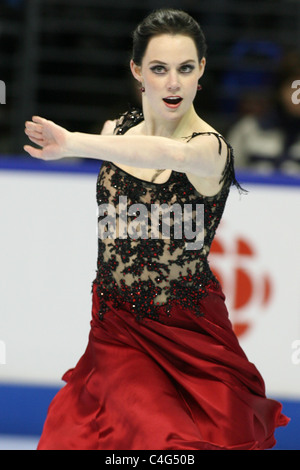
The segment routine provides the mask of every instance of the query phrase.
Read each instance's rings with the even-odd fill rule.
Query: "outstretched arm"
[[[54,123],[41,117],[34,116],[32,121],[26,122],[25,132],[31,141],[42,148],[39,149],[26,144],[23,149],[33,157],[48,160],[60,159],[66,157],[71,157],[93,158],[141,168],[171,169],[182,172],[192,172],[200,176],[207,177],[221,174],[225,162],[218,154],[217,147],[213,139],[208,136],[203,136],[200,143],[199,138],[192,139],[188,144],[164,137],[156,136],[116,135],[97,135],[74,132],[70,132]]]

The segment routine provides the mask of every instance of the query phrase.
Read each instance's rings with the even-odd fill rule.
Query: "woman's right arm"
[[[92,158],[141,168],[172,169],[179,172],[188,172],[206,178],[212,177],[216,178],[221,175],[226,161],[227,152],[225,150],[219,155],[216,139],[211,136],[203,135],[194,138],[187,143],[160,136],[136,135],[95,135],[77,132],[70,132],[52,122],[40,117],[33,117],[32,122],[26,122],[25,132],[31,141],[43,148],[39,149],[27,145],[23,147],[31,156],[45,160],[51,160],[69,157]]]

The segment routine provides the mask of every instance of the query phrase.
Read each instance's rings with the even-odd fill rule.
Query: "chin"
[[[182,117],[188,111],[184,108],[180,107],[176,109],[172,109],[166,107],[162,109],[160,114],[161,114],[168,119],[178,119],[178,117]]]
[[[178,120],[184,117],[187,111],[182,111],[184,112],[177,110],[173,110],[175,111],[168,111],[164,113],[164,118],[169,121]]]

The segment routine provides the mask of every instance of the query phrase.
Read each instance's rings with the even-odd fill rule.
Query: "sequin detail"
[[[119,236],[115,237],[98,237],[98,254],[96,279],[92,282],[97,284],[97,291],[101,305],[98,315],[102,321],[109,307],[108,303],[117,309],[125,302],[129,303],[131,311],[135,314],[137,320],[148,318],[160,321],[160,312],[171,316],[173,302],[178,302],[183,307],[191,310],[198,316],[204,315],[201,309],[201,301],[207,294],[207,289],[211,283],[219,285],[217,280],[210,269],[207,257],[217,228],[221,220],[231,183],[241,188],[235,179],[232,149],[220,134],[210,133],[215,135],[219,142],[219,153],[221,152],[222,140],[227,145],[228,151],[227,162],[222,176],[223,186],[216,196],[204,197],[195,190],[184,173],[173,171],[165,183],[148,182],[131,175],[112,163],[104,161],[100,170],[97,181],[97,203],[102,209],[106,204],[115,207],[115,228]],[[144,238],[120,237],[119,228],[124,225],[128,229],[131,222],[135,220],[137,214],[128,216],[127,207],[136,204],[137,212],[139,204],[147,208],[150,227],[151,204],[179,204],[181,208],[186,204],[192,204],[194,218],[196,204],[204,204],[204,243],[201,249],[185,250],[187,239],[184,233],[180,240],[174,237],[174,217],[170,216],[170,238],[161,237],[161,222],[158,238],[149,238],[149,231]],[[132,126],[136,125],[143,120],[142,112],[134,108],[121,116],[116,127],[116,134],[123,134]],[[110,221],[108,211],[98,216],[99,228],[104,219]],[[126,209],[120,207],[120,200],[126,198],[127,204]],[[113,224],[107,223],[107,232],[111,230]],[[201,133],[194,133],[188,140]]]

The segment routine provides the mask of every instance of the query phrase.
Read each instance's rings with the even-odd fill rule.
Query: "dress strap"
[[[117,120],[114,132],[115,135],[120,135],[126,133],[129,128],[136,125],[143,120],[145,119],[141,110],[134,107],[130,106],[130,109],[126,111],[127,112],[121,114]]]

